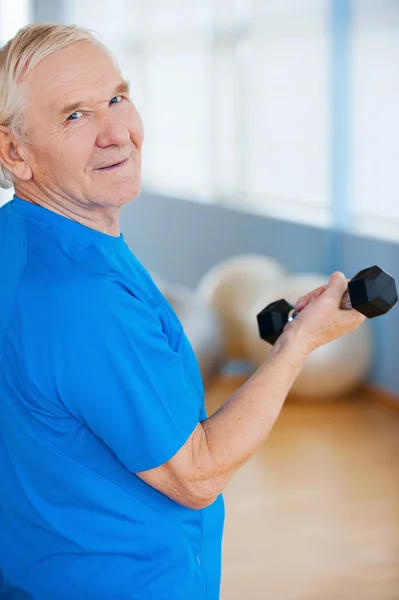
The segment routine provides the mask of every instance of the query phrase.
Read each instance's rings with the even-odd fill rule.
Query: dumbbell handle
[[[352,307],[348,290],[346,290],[346,291],[342,297],[340,304],[340,308],[346,310],[350,310]],[[293,308],[289,311],[287,321],[289,322],[293,320],[299,313],[301,311],[297,311]]]

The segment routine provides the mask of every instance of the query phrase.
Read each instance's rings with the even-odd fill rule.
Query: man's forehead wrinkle
[[[75,77],[72,77],[68,82],[64,81],[47,92],[55,95],[56,97],[52,103],[52,107],[57,111],[61,109],[66,103],[70,103],[75,101],[79,101],[91,103],[95,102],[95,96],[97,91],[102,95],[101,85],[107,74],[102,74],[92,82],[88,82],[86,77],[84,84],[76,81],[73,86],[71,85]],[[68,84],[67,89],[64,89],[61,94],[56,94],[65,87],[65,84]],[[42,88],[41,93],[45,93],[45,87]]]
[[[49,85],[51,88],[51,84],[59,77],[60,73],[58,72],[56,72],[49,80],[45,81],[43,86],[41,90],[39,90],[43,93],[46,93],[47,91],[46,87],[47,88]]]
[[[91,103],[96,100],[95,99],[96,92],[103,97],[103,91],[101,87],[101,83],[105,75],[101,75],[97,80],[90,83],[86,81],[84,85],[81,85],[78,83],[73,87],[65,91],[62,95],[58,97],[56,102],[57,106],[62,106],[65,102],[66,99],[72,100],[81,101]]]
[[[101,76],[96,82],[90,83],[88,80],[88,76],[92,73],[85,71],[78,73],[71,73],[70,77],[67,78],[60,81],[56,86],[48,91],[55,92],[55,93],[61,88],[69,85],[75,80],[81,79],[85,87],[88,86],[95,85],[101,80]],[[51,83],[55,81],[57,77],[63,73],[59,73],[46,83],[42,91],[45,92],[46,85],[51,86]],[[68,89],[65,94],[71,93],[80,87],[81,87],[81,83],[77,81],[73,90]]]
[[[111,70],[117,77],[118,73],[109,59],[105,58],[97,62],[94,68],[89,68],[85,65],[83,68],[79,69],[78,64],[76,70],[70,71],[70,68],[58,69],[50,79],[47,79],[41,91],[46,93],[49,91],[56,92],[58,88],[64,85],[68,85],[72,80],[81,78],[86,84],[89,83],[92,76],[98,76],[92,85],[98,84],[101,79],[109,75]],[[54,87],[51,85],[59,78],[61,78],[58,84]],[[104,66],[112,68],[110,69],[103,69]]]
[[[99,54],[96,47],[96,55],[92,54],[93,47],[90,47],[90,51],[87,55],[86,50],[76,53],[76,43],[44,59],[44,61],[39,63],[29,75],[27,79],[34,82],[37,79],[42,80],[46,80],[41,91],[47,92],[56,78],[61,78],[60,85],[66,83],[72,79],[82,77],[85,82],[90,81],[91,76],[99,74],[100,76],[106,72],[114,75],[118,75],[118,69],[114,63],[108,55],[101,50]],[[71,50],[73,51],[73,55],[68,54]]]

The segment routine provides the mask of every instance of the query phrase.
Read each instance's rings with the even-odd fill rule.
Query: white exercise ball
[[[318,396],[325,397],[346,393],[364,380],[368,373],[371,366],[372,356],[372,334],[370,324],[366,321],[361,327],[315,350],[309,355],[303,368],[292,387],[291,392],[300,396],[314,397]],[[328,278],[318,274],[302,274],[288,277],[275,285],[273,289],[258,297],[248,315],[244,339],[248,357],[257,369],[268,356],[272,346],[260,338],[256,316],[264,308],[270,303],[281,298],[285,299],[293,305],[299,297],[316,288],[327,283]]]
[[[192,347],[197,359],[203,380],[205,381],[220,368],[224,359],[224,346],[223,341],[222,328],[219,317],[215,311],[201,303],[196,296],[195,292],[183,286],[173,285],[164,285],[162,293],[173,309],[182,324],[185,333]]]
[[[212,267],[202,278],[197,287],[197,295],[201,302],[216,311],[221,320],[227,358],[245,358],[246,356],[243,338],[248,311],[261,292],[267,290],[269,286],[280,280],[286,274],[286,270],[275,260],[261,255],[248,254],[231,257]]]

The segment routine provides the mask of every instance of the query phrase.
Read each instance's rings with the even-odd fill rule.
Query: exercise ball
[[[291,392],[299,396],[316,397],[339,395],[347,392],[364,380],[371,366],[372,354],[372,337],[370,324],[366,321],[361,327],[315,350],[309,355],[303,368],[292,387]],[[272,347],[260,338],[257,322],[256,315],[271,302],[283,298],[294,305],[299,297],[316,288],[327,283],[327,278],[318,274],[302,274],[288,277],[278,283],[271,289],[258,297],[248,314],[247,325],[245,330],[244,341],[248,357],[257,369],[267,357]]]
[[[190,342],[197,359],[203,380],[204,381],[208,380],[212,374],[216,372],[223,362],[224,356],[224,349],[222,331],[220,320],[216,312],[211,309],[200,302],[194,291],[179,285],[164,284],[162,293],[173,309],[180,321],[187,337]]]
[[[266,290],[285,275],[286,271],[277,261],[262,255],[247,254],[235,256],[225,260],[211,268],[202,278],[197,287],[197,296],[202,303],[216,311],[221,320],[227,358],[246,358],[246,354],[243,341],[245,326],[249,309],[261,292]]]

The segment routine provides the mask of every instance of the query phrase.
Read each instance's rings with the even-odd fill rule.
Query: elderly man
[[[222,531],[224,515],[222,492],[233,475],[266,440],[290,388],[311,350],[359,326],[364,318],[355,311],[339,311],[339,302],[348,284],[341,273],[332,274],[329,284],[298,301],[299,316],[285,329],[263,366],[211,418],[207,418],[198,364],[177,317],[145,269],[126,244],[119,228],[120,209],[139,195],[143,128],[139,115],[129,96],[129,88],[109,52],[89,32],[72,26],[40,25],[25,27],[0,51],[0,182],[3,187],[14,185],[15,197],[0,209],[0,363],[0,456],[2,473],[0,499],[0,597],[4,600],[215,600],[219,597]]]

